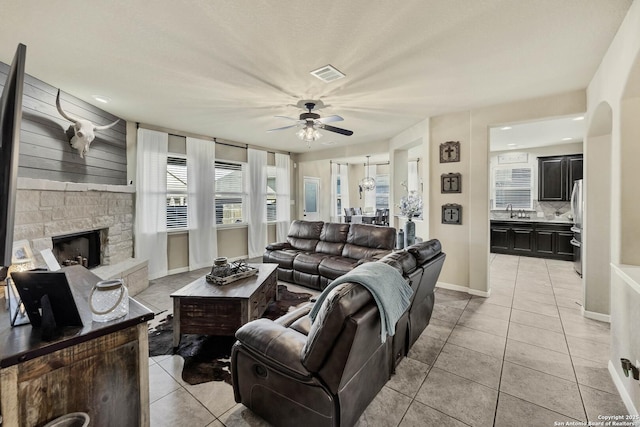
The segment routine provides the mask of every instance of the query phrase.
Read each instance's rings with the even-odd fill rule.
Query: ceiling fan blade
[[[267,130],[267,132],[269,132],[283,130],[296,127],[299,125],[297,124],[293,125],[278,128]]]
[[[323,123],[322,128],[329,131],[349,136],[353,134],[353,131],[340,128],[324,124]]]
[[[325,117],[317,119],[317,122],[323,123],[327,123],[341,121],[345,120],[341,117],[342,116],[337,115],[334,115]]]
[[[296,122],[300,121],[299,119],[286,116],[282,116],[278,115],[276,116],[274,116],[274,117],[287,119],[292,121],[296,121]]]

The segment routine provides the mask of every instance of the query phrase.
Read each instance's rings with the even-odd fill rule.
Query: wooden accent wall
[[[71,124],[58,113],[55,103],[57,88],[26,74],[25,77],[19,165],[18,175],[23,177],[85,183],[126,185],[126,121],[122,120],[113,128],[97,132],[88,154],[82,159],[77,151],[70,146],[66,131]],[[67,94],[61,90],[61,104],[64,111],[73,116],[89,120],[98,125],[106,125],[119,118],[79,99]],[[9,67],[0,61],[0,89],[3,89]]]

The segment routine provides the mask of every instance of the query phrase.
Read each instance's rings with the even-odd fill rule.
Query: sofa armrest
[[[280,369],[286,371],[292,371],[301,376],[309,378],[310,374],[302,364],[301,358],[302,350],[306,342],[306,336],[292,329],[283,326],[268,319],[258,319],[244,325],[236,332],[235,336],[241,344],[256,353],[260,355],[262,359],[271,364],[279,366]]]
[[[278,242],[274,243],[271,243],[266,246],[266,250],[275,250],[290,249],[292,246],[287,242]]]
[[[285,314],[274,321],[276,323],[285,327],[288,327],[301,318],[307,315],[311,310],[314,304],[313,302],[310,302],[292,311]]]

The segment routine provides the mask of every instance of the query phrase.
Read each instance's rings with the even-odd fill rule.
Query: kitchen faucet
[[[513,207],[511,203],[509,203],[506,207],[506,211],[510,211],[510,218],[514,218],[513,209]]]

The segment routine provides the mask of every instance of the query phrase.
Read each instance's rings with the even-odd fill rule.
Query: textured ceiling
[[[632,0],[448,0],[368,1],[235,0],[199,1],[173,0],[96,2],[83,0],[52,1],[4,0],[0,17],[0,60],[9,63],[19,41],[27,45],[27,73],[128,120],[293,152],[309,151],[294,135],[295,129],[266,134],[265,130],[291,124],[275,115],[296,117],[303,111],[293,106],[302,99],[321,99],[326,105],[321,115],[340,114],[345,121],[332,124],[355,131],[351,137],[326,132],[321,141],[335,142],[331,147],[384,141],[427,117],[482,106],[586,88]],[[308,72],[330,63],[348,76],[326,85]],[[91,98],[96,93],[113,99],[104,107]],[[310,150],[328,148],[316,142]]]

